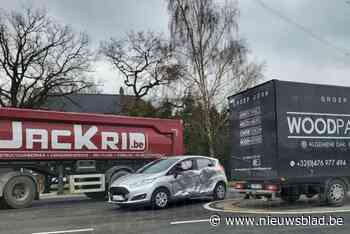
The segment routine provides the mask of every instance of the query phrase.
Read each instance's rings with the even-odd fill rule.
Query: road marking
[[[257,210],[251,209],[246,209],[242,208],[234,209],[220,209],[211,207],[212,204],[218,203],[218,201],[213,201],[215,202],[210,202],[203,205],[203,208],[209,210],[209,211],[220,212],[228,213],[249,214],[276,214],[280,215],[301,214],[318,214],[339,213],[345,213],[350,212],[350,209],[338,209],[318,210],[313,210],[311,211],[303,209],[298,210],[284,211],[277,211],[269,210],[255,209]],[[228,199],[224,201],[239,201],[236,199]]]
[[[184,224],[194,223],[209,222],[209,219],[203,219],[201,220],[192,220],[178,221],[170,222],[171,225]]]
[[[85,229],[78,229],[72,230],[74,229],[70,230],[56,231],[45,232],[31,233],[34,234],[57,234],[70,233],[85,232],[91,232],[95,230],[92,228],[87,228]]]

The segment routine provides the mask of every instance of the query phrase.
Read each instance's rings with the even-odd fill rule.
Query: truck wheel
[[[167,189],[163,188],[158,188],[160,189],[155,190],[152,195],[151,201],[151,205],[153,209],[162,209],[167,207],[169,203],[170,195],[169,191]]]
[[[337,179],[330,181],[331,182],[327,185],[326,192],[326,200],[329,205],[334,206],[340,206],[344,204],[346,200],[346,197],[347,191],[345,183],[342,180]]]
[[[224,183],[220,182],[215,186],[213,193],[214,200],[221,200],[225,199],[226,195],[226,187]]]
[[[36,186],[32,179],[26,176],[18,176],[9,180],[5,187],[3,197],[5,203],[11,208],[17,209],[18,208],[25,208],[30,206],[35,197],[36,190]]]

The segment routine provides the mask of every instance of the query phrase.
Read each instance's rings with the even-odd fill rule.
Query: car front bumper
[[[151,185],[146,185],[141,187],[137,187],[133,188],[128,186],[124,186],[120,185],[122,186],[110,187],[108,198],[109,196],[109,203],[119,204],[126,205],[146,204],[151,202],[151,199],[153,190],[153,186]]]

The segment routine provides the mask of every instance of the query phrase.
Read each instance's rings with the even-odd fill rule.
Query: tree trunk
[[[210,157],[215,157],[215,153],[214,142],[213,135],[211,130],[209,130],[207,134],[208,136],[208,137],[209,153]]]
[[[204,118],[205,130],[207,138],[207,140],[209,151],[209,156],[211,157],[215,157],[215,150],[214,146],[215,142],[213,138],[213,130],[211,121],[210,116],[210,109],[205,103],[204,114]]]
[[[19,107],[17,106],[18,104],[17,96],[18,92],[18,87],[17,83],[13,83],[11,86],[11,107]]]

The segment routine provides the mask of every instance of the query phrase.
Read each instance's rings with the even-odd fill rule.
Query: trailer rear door
[[[254,180],[263,180],[275,178],[277,174],[275,163],[277,155],[276,134],[275,93],[274,82],[273,80],[233,96],[229,97],[231,125],[233,136],[232,135],[231,166],[231,178],[235,179]]]

